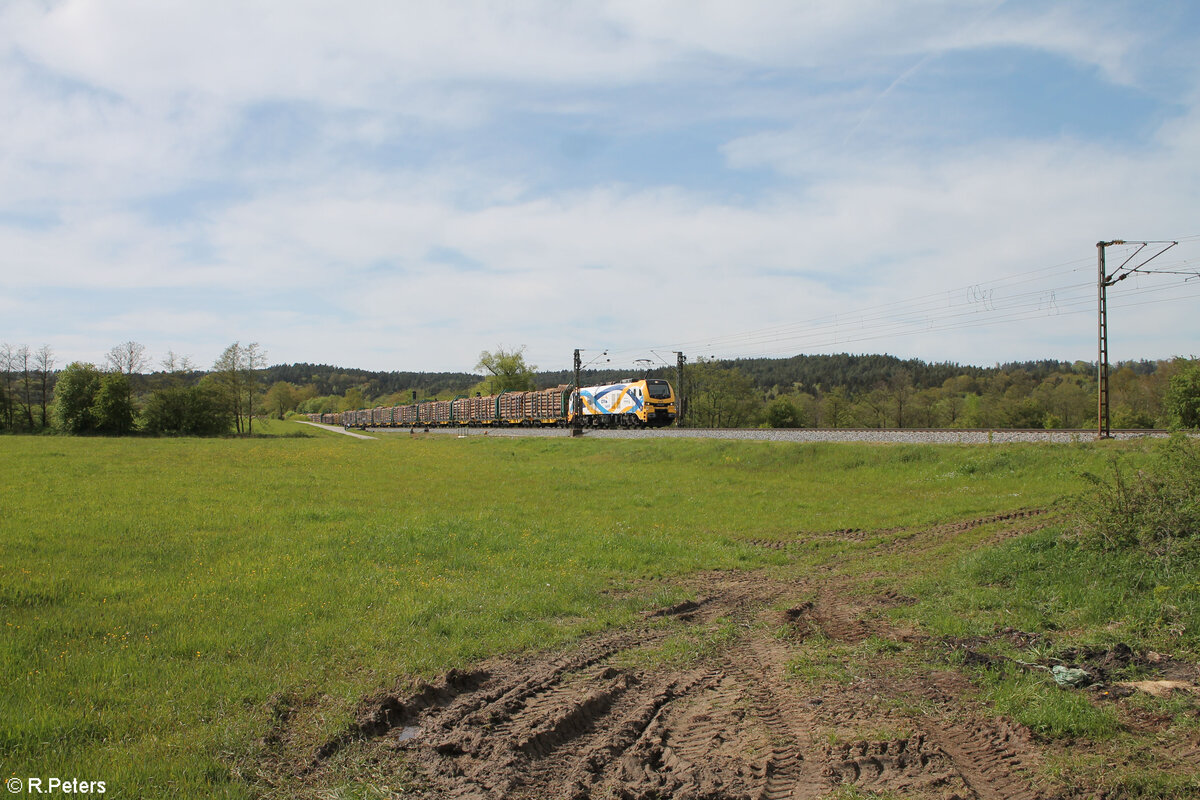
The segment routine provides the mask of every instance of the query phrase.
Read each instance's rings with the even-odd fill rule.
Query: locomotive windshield
[[[671,397],[671,388],[667,381],[659,379],[652,379],[646,381],[650,398],[657,399],[666,399]]]

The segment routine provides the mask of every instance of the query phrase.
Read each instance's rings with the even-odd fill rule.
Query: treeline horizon
[[[901,358],[885,354],[858,354],[842,353],[769,358],[710,359],[686,362],[688,368],[701,363],[740,370],[765,391],[779,385],[801,385],[831,389],[838,385],[855,392],[869,389],[901,370],[907,370],[918,389],[942,385],[946,379],[966,375],[978,378],[1001,372],[1024,372],[1039,381],[1057,372],[1096,373],[1096,362],[1045,359],[999,363],[991,367]],[[343,395],[349,388],[358,387],[366,398],[378,398],[417,388],[420,399],[444,395],[450,392],[466,393],[478,387],[482,377],[477,373],[373,370],[303,362],[271,365],[261,371],[268,384],[281,379],[297,385],[313,384],[321,395]],[[626,378],[651,376],[675,382],[676,366],[658,366],[646,370],[589,368],[582,370],[585,384],[615,382]],[[1149,375],[1173,359],[1133,359],[1110,364],[1110,372],[1129,369],[1138,375]],[[538,389],[574,383],[573,370],[534,370],[531,374]],[[202,377],[207,371],[197,370],[194,375]]]
[[[1096,424],[1096,363],[1047,359],[1010,362],[989,367],[899,358],[891,355],[843,353],[782,358],[714,359],[686,363],[683,393],[686,404],[685,424],[698,427],[929,427],[1088,428]],[[309,397],[296,405],[302,413],[325,413],[492,392],[486,380],[473,373],[380,372],[301,363],[266,368],[269,380],[310,387]],[[1178,425],[1164,405],[1168,380],[1177,371],[1176,360],[1137,359],[1110,364],[1115,427],[1143,429]],[[659,366],[647,370],[583,369],[583,385],[609,383],[633,377],[658,377],[678,385],[677,367]],[[571,370],[529,371],[529,384],[538,389],[574,383]]]
[[[781,358],[704,359],[686,364],[684,386],[675,386],[685,399],[685,424],[700,427],[1090,428],[1096,425],[1097,363],[1046,359],[1008,362],[987,367],[874,354],[839,353]],[[253,415],[283,418],[293,413],[325,413],[490,392],[484,376],[463,372],[380,371],[304,362],[264,366],[260,351],[247,363],[198,369],[169,355],[160,370],[144,371],[150,361],[113,360],[114,347],[108,369],[124,373],[132,420],[129,431],[163,432],[162,425],[147,424],[156,401],[179,387],[239,383],[223,394],[234,399],[231,430],[239,432]],[[1181,358],[1124,360],[1110,365],[1112,423],[1115,428],[1190,427],[1188,412],[1171,403],[1170,385],[1195,383],[1200,396],[1200,361]],[[0,367],[0,428],[13,432],[51,429],[55,413],[55,383],[67,369],[45,369],[54,363],[43,346],[39,363],[6,360]],[[676,366],[661,366],[646,370],[584,369],[583,384],[608,383],[631,377],[660,377],[678,385]],[[572,383],[572,370],[529,370],[530,384],[540,389]],[[31,353],[27,348],[6,347],[8,352]],[[120,348],[139,347],[130,341]]]

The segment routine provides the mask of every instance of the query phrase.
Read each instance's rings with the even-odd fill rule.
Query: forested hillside
[[[1087,428],[1096,425],[1096,364],[1045,360],[981,366],[926,362],[883,354],[800,355],[783,359],[702,360],[687,364],[681,393],[686,403],[685,424],[708,427],[782,427]],[[8,358],[0,371],[0,429],[15,432],[58,429],[78,433],[194,433],[253,432],[253,417],[348,410],[491,392],[493,383],[474,373],[376,371],[309,363],[264,366],[257,348],[234,345],[207,371],[168,359],[160,371],[146,372],[142,346],[131,342],[114,349],[103,369],[81,363],[54,370],[46,347],[39,361],[28,348],[6,348],[6,352],[27,355],[24,360]],[[1180,358],[1161,361],[1140,360],[1115,364],[1111,370],[1112,426],[1117,428],[1194,427],[1200,424],[1200,360]],[[571,371],[526,372],[517,384],[541,388],[572,383]],[[635,377],[627,370],[585,370],[584,385]],[[648,373],[679,384],[676,367],[659,366]]]
[[[301,363],[288,365],[274,365],[263,370],[262,379],[268,386],[282,380],[298,386],[313,386],[317,395],[344,395],[347,390],[357,387],[367,397],[379,397],[416,389],[421,395],[435,395],[465,392],[480,380],[479,376],[466,373],[430,373],[403,371],[375,372],[359,369]]]
[[[787,368],[759,363],[715,362],[696,364],[686,379],[691,424],[722,427],[765,424],[772,427],[1075,428],[1095,426],[1097,397],[1095,366],[1084,362],[1012,364],[986,368],[904,361],[877,356],[791,359]],[[1168,382],[1188,361],[1123,364],[1114,366],[1111,379],[1113,426],[1120,428],[1164,427],[1172,424],[1172,415],[1165,404]]]
[[[729,427],[765,425],[772,427],[929,427],[1078,428],[1096,425],[1097,381],[1094,362],[1030,361],[983,367],[898,359],[890,356],[838,354],[788,358],[701,362],[690,367],[685,382],[690,425]],[[1168,389],[1173,378],[1181,386],[1195,381],[1196,363],[1186,358],[1167,361],[1133,361],[1110,366],[1112,425],[1119,428],[1169,427],[1189,415],[1170,406]]]
[[[800,355],[785,359],[704,360],[686,365],[683,392],[687,399],[689,425],[732,427],[769,425],[775,427],[1090,427],[1096,423],[1096,364],[1047,360],[1001,364],[988,367],[922,361],[875,354]],[[309,374],[308,385],[336,387],[356,378],[347,401],[345,392],[321,392],[299,406],[301,411],[323,412],[410,402],[413,396],[446,398],[483,389],[478,376],[464,374],[374,373],[298,364],[294,369]],[[1173,422],[1172,412],[1165,405],[1169,380],[1185,368],[1196,370],[1195,363],[1187,359],[1157,362],[1145,360],[1118,363],[1111,367],[1112,421],[1117,428],[1169,427]],[[572,383],[574,374],[567,370],[533,373],[533,383],[539,388]],[[587,370],[583,383],[604,383],[632,377],[629,370]],[[676,367],[659,366],[648,373],[678,383]],[[399,386],[391,392],[374,388]]]

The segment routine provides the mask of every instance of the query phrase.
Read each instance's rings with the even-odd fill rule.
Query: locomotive
[[[646,378],[625,380],[610,384],[586,387],[576,390],[567,385],[535,391],[509,392],[486,396],[461,396],[452,400],[432,400],[404,405],[309,415],[310,421],[352,428],[383,427],[520,426],[571,426],[577,423],[590,427],[661,427],[671,424],[677,417],[676,397],[670,383],[663,379]]]

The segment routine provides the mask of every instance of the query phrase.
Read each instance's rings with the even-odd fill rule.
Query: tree
[[[1002,410],[1004,427],[1023,429],[1033,429],[1046,427],[1047,413],[1033,398],[1026,398],[1021,400],[1006,403]]]
[[[189,357],[178,355],[169,350],[166,355],[160,362],[160,368],[164,378],[157,382],[159,386],[167,385],[176,386],[183,384],[185,380],[195,368]]]
[[[918,391],[911,400],[905,420],[906,425],[919,428],[932,428],[936,426],[936,406],[941,391],[937,389],[931,388]]]
[[[827,427],[835,428],[848,427],[852,420],[851,405],[843,386],[836,386],[822,397],[822,424]]]
[[[161,366],[163,371],[173,376],[189,373],[193,370],[193,364],[188,356],[178,356],[173,351],[169,350],[161,362]]]
[[[31,351],[27,345],[22,345],[16,352],[16,359],[22,373],[21,383],[22,389],[22,404],[24,408],[28,429],[32,431],[34,427],[34,421],[32,413],[32,396],[33,378],[30,368]]]
[[[10,429],[14,429],[16,408],[16,394],[14,388],[15,358],[15,350],[10,344],[4,343],[0,348],[0,378],[3,382],[2,386],[3,390],[0,394],[3,399],[3,410],[6,426]]]
[[[231,416],[237,433],[243,433],[243,386],[245,374],[245,365],[244,352],[239,342],[235,342],[224,350],[213,366],[213,378]]]
[[[767,423],[772,428],[800,428],[805,426],[807,421],[802,409],[785,396],[779,396],[767,406]]]
[[[106,357],[106,364],[113,373],[125,375],[126,379],[123,384],[127,393],[125,403],[132,411],[134,407],[133,400],[133,375],[142,373],[149,364],[145,346],[137,342],[131,340],[111,348]]]
[[[739,427],[749,422],[759,407],[760,401],[752,380],[737,368],[725,368],[717,366],[715,362],[700,359],[688,371],[690,388],[688,394],[689,402],[688,411],[689,423],[699,427]]]
[[[247,432],[252,434],[252,423],[254,411],[254,396],[258,381],[258,377],[254,372],[266,366],[266,356],[256,341],[243,348],[244,372],[244,383],[247,393],[247,404],[246,408],[247,420]]]
[[[345,399],[337,395],[325,395],[323,396],[314,396],[305,398],[298,406],[297,410],[302,413],[308,414],[315,413],[321,414],[342,411],[342,404]],[[405,403],[393,403],[393,405],[401,405]]]
[[[124,373],[132,382],[132,376],[136,373],[140,373],[148,366],[149,362],[144,345],[133,341],[128,341],[110,349],[106,357],[106,363],[113,372]]]
[[[70,433],[79,434],[93,431],[96,427],[94,412],[94,405],[100,382],[101,373],[93,364],[80,362],[72,362],[60,373],[55,388],[57,421],[60,428]]]
[[[282,420],[286,414],[296,408],[300,400],[299,389],[289,382],[283,381],[276,381],[267,391],[264,397],[264,402],[269,411]]]
[[[881,386],[867,392],[859,393],[851,409],[851,416],[856,423],[858,427],[871,428],[880,428],[885,427],[889,418],[888,408],[889,400],[885,389]]]
[[[511,391],[527,391],[535,388],[534,375],[537,368],[535,365],[527,365],[524,358],[524,346],[516,350],[507,351],[500,347],[494,352],[482,351],[475,369],[490,372],[488,394],[496,394]]]
[[[358,387],[351,387],[346,390],[344,396],[339,404],[338,411],[348,411],[362,409],[365,405],[365,400],[362,390]]]
[[[134,409],[131,400],[130,382],[128,376],[123,373],[112,372],[101,375],[92,406],[92,413],[97,431],[118,436],[125,435],[134,429]]]
[[[11,409],[12,403],[3,385],[4,384],[0,384],[0,427],[8,427],[8,420],[11,419]]]
[[[886,383],[887,391],[891,403],[895,410],[894,423],[896,428],[905,428],[906,418],[905,413],[915,394],[911,373],[905,369],[901,369],[891,376]]]
[[[43,345],[35,355],[35,368],[37,372],[40,392],[41,424],[42,429],[48,427],[48,407],[50,392],[51,377],[54,365],[53,352],[49,345]]]
[[[964,397],[963,406],[957,421],[953,427],[970,428],[988,427],[989,413],[981,394],[971,393]]]
[[[1169,379],[1164,398],[1164,404],[1174,426],[1185,428],[1200,428],[1200,359],[1176,359],[1176,371]]]

